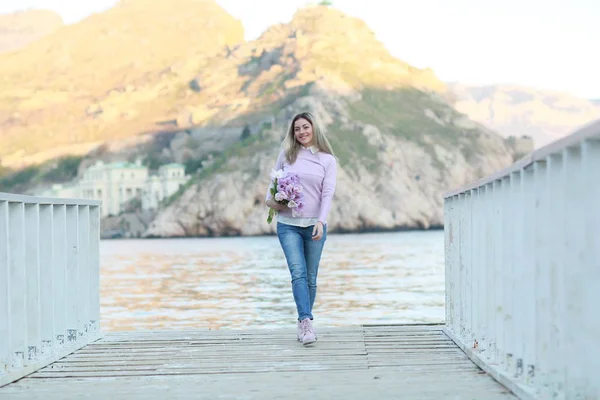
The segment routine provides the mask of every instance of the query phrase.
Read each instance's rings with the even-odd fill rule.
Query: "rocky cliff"
[[[448,86],[455,95],[456,99],[455,106],[457,110],[466,114],[471,118],[506,136],[530,136],[534,142],[534,147],[538,148],[573,132],[583,125],[600,118],[600,104],[590,100],[555,91],[541,90],[520,86],[504,85],[474,86],[459,84],[452,84]]]
[[[0,14],[0,54],[17,50],[22,48],[36,41],[57,31],[63,24],[62,18],[57,13],[47,10],[28,10],[7,14]]]
[[[159,213],[145,236],[190,236],[255,235],[273,232],[275,227],[266,223],[267,210],[263,204],[270,174],[281,140],[291,117],[299,111],[311,110],[324,125],[339,160],[338,185],[329,220],[330,229],[338,231],[355,231],[408,228],[425,228],[442,225],[442,192],[512,163],[513,155],[501,137],[456,111],[445,101],[446,87],[430,70],[420,70],[392,57],[363,22],[326,7],[312,7],[298,11],[290,23],[273,27],[255,41],[240,45],[224,59],[216,59],[192,81],[198,92],[191,100],[186,123],[209,114],[213,129],[192,130],[178,141],[196,140],[207,143],[231,131],[232,143]],[[252,135],[242,140],[238,137],[244,125],[251,126]]]

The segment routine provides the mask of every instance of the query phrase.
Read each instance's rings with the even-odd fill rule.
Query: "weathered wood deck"
[[[287,399],[293,398],[330,399],[515,399],[511,393],[476,366],[442,331],[442,325],[395,325],[391,326],[362,326],[343,328],[317,329],[319,340],[314,346],[304,347],[295,340],[295,329],[239,331],[177,331],[112,333],[39,371],[0,389],[0,399],[91,399]]]

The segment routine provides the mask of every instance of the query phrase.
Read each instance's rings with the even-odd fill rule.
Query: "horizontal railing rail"
[[[506,169],[445,194],[446,324],[445,331],[477,363],[522,398],[558,399],[600,398],[600,329],[598,308],[600,304],[600,122],[594,122],[573,134],[538,150]]]
[[[57,360],[100,337],[99,276],[100,202],[80,199],[58,199],[0,193],[0,386],[10,383]]]

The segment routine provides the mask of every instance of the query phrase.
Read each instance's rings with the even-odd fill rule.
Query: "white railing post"
[[[582,231],[585,252],[581,253],[580,262],[589,273],[582,282],[581,290],[583,294],[583,303],[591,305],[600,305],[600,230],[600,211],[591,213],[586,213]],[[581,317],[585,322],[580,327],[580,333],[579,350],[583,355],[584,359],[581,366],[584,371],[595,371],[596,375],[585,374],[582,384],[585,388],[582,392],[590,398],[600,398],[600,380],[598,376],[600,369],[600,345],[586,347],[586,343],[596,343],[600,337],[600,320],[597,307],[590,306],[584,308]],[[600,140],[585,140],[582,147],[582,196],[585,201],[581,211],[590,210],[597,210],[600,198],[600,188],[598,172],[600,168]]]
[[[67,243],[66,238],[67,232],[66,205],[62,204],[53,205],[53,261],[52,265],[54,282],[54,293],[64,293],[59,296],[54,296],[54,325],[55,339],[54,348],[59,349],[66,345],[67,320],[66,314],[67,310],[66,301],[67,301],[66,294],[67,290],[66,271],[67,259],[66,253]]]
[[[535,360],[533,369],[536,385],[539,389],[540,398],[548,398],[550,394],[544,390],[549,386],[548,374],[550,362],[551,342],[551,337],[549,329],[538,329],[541,327],[549,327],[551,323],[550,303],[551,299],[551,286],[549,270],[550,250],[549,229],[552,222],[548,219],[550,207],[552,201],[548,183],[548,163],[545,159],[534,162],[534,188],[535,210],[533,223],[534,227],[534,241],[533,248],[539,249],[534,253],[535,264],[534,279],[536,283],[534,312],[536,329],[535,330]]]
[[[66,210],[66,224],[68,228],[66,234],[66,293],[66,324],[67,328],[66,335],[66,341],[69,346],[76,341],[79,323],[78,307],[79,261],[79,236],[78,205],[67,205]]]
[[[455,307],[455,300],[457,297],[458,282],[455,278],[457,267],[456,257],[458,253],[456,246],[458,242],[453,238],[458,237],[459,225],[456,216],[458,211],[456,209],[456,201],[453,197],[444,203],[445,213],[447,217],[447,229],[445,229],[445,255],[446,259],[453,257],[453,262],[449,264],[445,271],[445,316],[446,324],[456,331],[458,322],[457,319],[457,311]]]
[[[444,230],[444,244],[445,258],[448,259],[452,251],[451,249],[453,245],[452,241],[453,229],[453,199],[449,199],[443,204],[444,210],[444,214],[446,217],[447,229]],[[444,279],[445,285],[445,323],[447,326],[454,327],[454,324],[452,316],[452,308],[450,292],[451,292],[451,280],[450,276],[451,272],[451,267],[447,267],[444,272],[445,280]],[[0,241],[1,239],[1,231],[0,233]]]
[[[600,300],[600,120],[569,136],[533,152],[508,168],[445,194],[446,320],[445,332],[480,366],[521,398],[560,399],[600,398],[600,347],[597,343],[600,333],[597,307]]]
[[[510,259],[511,253],[506,249],[510,246],[511,234],[510,229],[513,216],[510,201],[510,174],[501,180],[499,201],[501,202],[501,217],[504,221],[501,227],[499,238],[500,238],[498,251],[501,261],[498,265],[499,279],[502,289],[498,291],[498,313],[499,318],[497,327],[499,327],[498,348],[498,361],[501,367],[504,371],[508,370],[509,353],[510,343],[510,332],[507,328],[508,312],[507,306],[508,302],[508,297],[511,295],[508,265],[510,264]]]
[[[461,247],[461,259],[462,297],[464,300],[461,305],[462,307],[462,337],[467,343],[472,343],[471,325],[472,321],[471,314],[472,299],[471,294],[471,279],[470,275],[471,263],[471,252],[472,246],[470,245],[471,235],[471,208],[470,206],[472,197],[470,192],[466,192],[463,199],[462,210],[461,215],[462,219],[461,226],[461,234],[465,239]]]
[[[78,291],[77,295],[78,311],[78,331],[79,337],[87,335],[89,329],[90,319],[90,297],[89,293],[90,287],[90,235],[89,206],[78,206],[78,222],[79,226],[78,231],[78,242],[79,244],[78,259],[79,280],[77,285]]]
[[[89,214],[90,218],[89,237],[89,265],[90,273],[89,275],[90,283],[88,295],[89,299],[90,321],[91,335],[100,332],[100,250],[99,248],[100,234],[101,207],[90,207]]]
[[[27,336],[27,332],[26,285],[25,242],[24,203],[9,203],[9,246],[10,250],[9,263],[9,280],[8,278],[10,298],[9,341],[11,358],[10,363],[10,368],[21,368],[25,366],[25,360]]]
[[[470,251],[469,276],[470,280],[469,285],[470,286],[471,310],[470,316],[471,322],[471,334],[470,341],[472,344],[473,348],[478,348],[481,339],[479,325],[479,309],[478,286],[479,273],[474,267],[478,263],[478,251],[481,249],[477,247],[479,243],[477,214],[479,202],[479,196],[478,189],[474,189],[470,191],[470,203],[469,205],[471,210],[470,217]]]
[[[99,322],[99,242],[100,202],[77,199],[53,199],[0,193],[0,386],[10,383],[65,356],[100,337]]]
[[[494,333],[493,356],[494,363],[502,367],[504,358],[501,351],[504,347],[504,327],[502,301],[504,283],[503,280],[503,237],[502,233],[504,217],[504,206],[502,200],[504,187],[501,179],[493,180],[493,196],[490,200],[494,208],[494,217],[492,231],[494,245],[493,260],[494,258],[493,281],[493,314],[495,329]]]
[[[474,285],[476,293],[477,321],[477,333],[476,337],[477,343],[477,348],[484,352],[487,348],[487,339],[486,316],[487,305],[485,287],[487,269],[473,268],[476,273],[477,279]],[[475,245],[475,249],[474,264],[475,266],[487,263],[485,256],[485,247],[487,243],[484,227],[485,217],[485,205],[486,187],[477,188],[476,195],[477,202],[474,211],[473,219],[475,227],[475,232],[474,236],[476,240]]]
[[[526,229],[524,222],[524,207],[525,201],[523,193],[524,169],[511,174],[512,184],[512,207],[514,218],[513,222],[512,259],[511,264],[513,269],[510,274],[512,281],[512,294],[510,297],[510,312],[512,324],[511,334],[513,346],[512,351],[513,354],[512,367],[509,371],[516,380],[522,380],[524,376],[523,353],[524,344],[523,339],[526,321],[525,320],[524,309],[527,298],[525,287],[533,282],[523,282],[525,268],[524,233]]]
[[[536,311],[537,281],[535,275],[535,254],[532,250],[535,246],[535,198],[534,165],[522,171],[521,189],[522,213],[522,233],[520,239],[520,258],[523,260],[521,278],[518,282],[520,287],[520,294],[522,300],[519,324],[521,325],[521,341],[519,351],[522,356],[521,362],[523,375],[521,379],[528,385],[533,385],[535,376],[536,342]]]
[[[9,205],[7,201],[0,200],[0,337],[3,338],[0,342],[0,375],[7,374],[11,363],[10,342],[10,328],[9,324],[10,318],[10,310],[11,306],[10,301],[9,270],[10,249],[9,244]]]
[[[41,315],[40,325],[41,339],[41,357],[46,356],[51,353],[55,343],[56,335],[54,328],[55,310],[55,299],[53,295],[55,289],[54,274],[54,240],[53,231],[54,222],[52,205],[40,204],[40,279],[41,285],[40,289]]]
[[[27,352],[26,357],[27,363],[36,361],[41,347],[41,334],[40,330],[41,320],[40,293],[40,257],[39,259],[40,243],[39,204],[25,204],[25,253],[26,295],[27,337]]]
[[[585,235],[585,224],[589,210],[584,209],[579,205],[585,193],[585,189],[591,182],[583,182],[582,159],[582,146],[573,146],[563,149],[565,183],[563,189],[566,195],[562,214],[564,222],[563,261],[564,303],[562,311],[564,347],[564,358],[561,364],[570,366],[565,370],[565,398],[577,398],[580,389],[586,385],[586,373],[584,369],[583,356],[587,350],[585,332],[586,322],[584,318],[586,297],[583,286],[589,272],[584,268],[586,248]],[[596,378],[599,379],[600,371],[596,371]]]
[[[515,264],[515,246],[516,226],[518,217],[517,212],[519,177],[519,172],[511,172],[507,178],[507,190],[505,193],[505,209],[509,211],[505,216],[506,220],[504,226],[504,263],[503,267],[505,287],[503,299],[504,319],[505,346],[504,353],[505,357],[504,364],[505,371],[514,376],[516,373],[515,349],[516,345],[515,315],[514,311],[515,287],[515,271],[517,270]]]
[[[483,214],[489,217],[483,219],[482,235],[486,238],[482,253],[482,262],[489,266],[485,270],[485,279],[482,284],[482,293],[484,297],[485,310],[484,325],[486,346],[481,349],[484,353],[485,358],[491,363],[495,363],[495,325],[495,283],[496,279],[495,272],[495,259],[494,255],[495,245],[493,227],[490,216],[494,214],[493,201],[494,192],[494,187],[492,183],[488,183],[485,187],[485,194],[482,209]]]
[[[548,378],[550,385],[550,392],[553,396],[564,391],[564,376],[561,372],[561,363],[564,358],[563,349],[564,343],[563,336],[564,332],[562,328],[563,322],[563,312],[562,307],[564,303],[562,270],[564,257],[564,249],[562,245],[564,226],[564,200],[566,196],[563,189],[566,179],[564,175],[563,156],[562,152],[553,154],[548,157],[547,180],[551,201],[549,209],[550,213],[547,217],[553,216],[554,229],[550,229],[549,240],[549,250],[550,254],[549,269],[543,273],[549,274],[550,286],[550,309],[549,328],[550,341],[552,348],[549,354],[548,373]]]

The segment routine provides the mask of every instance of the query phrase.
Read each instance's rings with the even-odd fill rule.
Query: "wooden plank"
[[[309,396],[314,399],[350,398],[407,399],[471,398],[484,399],[515,399],[510,393],[469,360],[467,356],[443,333],[417,327],[403,326],[394,331],[394,327],[386,326],[383,339],[369,339],[366,331],[372,328],[324,329],[330,335],[322,335],[316,344],[306,347],[295,340],[295,330],[247,331],[242,334],[232,331],[199,331],[185,333],[185,339],[173,332],[157,335],[148,332],[112,335],[84,348],[17,382],[0,389],[0,395],[15,400],[44,397],[51,393],[61,393],[61,399],[72,399],[85,394],[92,400],[109,398],[182,399],[194,392],[194,398],[267,398],[271,399]],[[349,339],[344,333],[349,333],[354,336]],[[419,339],[417,332],[423,332]]]
[[[80,360],[65,360],[60,362],[56,362],[52,365],[42,370],[42,371],[51,369],[89,367],[96,366],[100,367],[113,365],[117,366],[126,365],[134,366],[139,365],[162,365],[167,361],[163,358],[148,359],[144,358],[142,359],[116,359],[96,360],[92,359]],[[311,355],[310,360],[318,360],[322,359],[331,360],[343,360],[364,359],[365,354],[346,354],[336,355],[334,352],[329,354],[320,354],[318,358]],[[235,363],[248,362],[257,359],[251,356],[242,356],[240,357],[204,357],[203,361],[207,362],[227,360]],[[169,362],[186,362],[190,363],[197,362],[197,357],[180,357],[170,359]],[[292,355],[286,355],[286,360],[306,359],[306,354],[297,353]],[[281,360],[281,356],[269,355],[262,358],[262,361],[277,361]],[[394,358],[385,358],[389,360]]]
[[[275,372],[246,374],[214,374],[149,377],[114,377],[99,379],[35,379],[33,384],[22,381],[2,392],[8,400],[21,400],[34,398],[51,398],[60,392],[61,400],[79,399],[84,393],[89,399],[125,398],[156,399],[187,399],[193,392],[193,398],[204,400],[219,398],[270,399],[282,399],[310,397],[312,399],[349,399],[360,398],[437,400],[443,398],[463,398],[492,400],[503,399],[515,399],[507,391],[488,377],[471,373],[467,371],[453,372],[448,371],[444,374],[433,376],[420,371],[376,369],[378,370],[342,371],[316,371]]]

